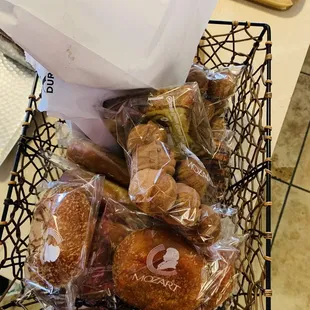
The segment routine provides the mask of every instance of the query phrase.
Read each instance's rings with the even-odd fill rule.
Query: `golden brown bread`
[[[177,183],[177,199],[173,207],[169,210],[167,215],[164,217],[165,221],[171,225],[178,225],[186,227],[191,227],[195,225],[199,219],[201,212],[200,207],[201,203],[200,201],[200,197],[196,190],[185,184],[181,183]]]
[[[209,246],[215,243],[219,239],[221,231],[221,219],[220,215],[215,212],[212,207],[205,205],[201,205],[201,217],[198,225],[194,229],[187,232],[187,238],[194,243],[200,245],[205,245]]]
[[[225,99],[233,95],[235,91],[236,83],[236,78],[231,72],[227,71],[222,71],[218,72],[210,72],[208,76],[209,81],[207,93],[209,98],[214,102],[215,101],[220,101]]]
[[[151,121],[150,121],[146,124],[141,124],[134,127],[130,132],[128,136],[127,143],[127,150],[130,154],[131,153],[138,147],[142,145],[145,145],[149,144],[154,141],[157,141],[166,143],[168,139],[166,131],[161,127]]]
[[[176,161],[174,157],[174,152],[169,150],[169,148],[162,142],[154,141],[149,144],[138,146],[132,157],[131,168],[131,173],[133,176],[137,172],[141,170],[149,168],[152,169],[159,170],[161,169],[171,175],[175,174],[175,169]]]
[[[103,192],[102,197],[105,203],[110,199],[120,203],[130,208],[134,207],[129,197],[128,192],[126,189],[122,187],[110,180],[104,179],[103,186]],[[94,174],[79,168],[71,170],[68,170],[64,172],[59,181],[66,182],[86,182],[90,181]]]
[[[204,259],[180,236],[162,229],[155,228],[151,229],[138,230],[126,237],[116,250],[113,263],[113,277],[117,293],[122,299],[131,305],[143,310],[195,310],[201,301],[202,294],[200,294],[203,284],[207,281],[208,275],[204,270],[205,264]]]
[[[89,140],[83,139],[79,139],[73,138],[70,142],[67,149],[67,155],[68,159],[79,165],[80,165],[89,171],[98,174],[102,174],[114,180],[118,183],[124,185],[129,185],[129,174],[127,166],[124,159],[120,158],[116,155],[103,149]]]
[[[193,158],[187,158],[187,159],[180,161],[177,166],[176,173],[176,180],[181,183],[183,183],[195,189],[199,194],[201,198],[205,195],[207,188],[210,183],[210,179],[209,175],[207,171],[201,162]]]
[[[145,169],[141,170],[134,175],[131,181],[129,188],[129,195],[131,199],[136,205],[138,208],[147,214],[152,215],[159,215],[164,213],[168,211],[174,204],[176,200],[177,196],[177,188],[176,183],[172,176],[161,170]]]
[[[65,185],[62,184],[48,190],[35,209],[29,239],[29,255],[26,265],[30,280],[46,287],[52,286],[57,287],[64,287],[71,281],[76,278],[83,272],[89,249],[93,229],[95,225],[95,221],[92,217],[92,210],[90,193],[84,187]]]

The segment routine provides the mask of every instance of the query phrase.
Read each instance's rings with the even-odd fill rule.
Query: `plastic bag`
[[[95,175],[94,173],[87,171],[83,169],[78,165],[72,162],[67,159],[53,153],[46,151],[42,151],[41,154],[42,156],[55,166],[59,168],[64,171],[59,180],[59,181],[64,182],[75,182],[86,183],[90,181]],[[129,197],[127,188],[121,186],[114,182],[104,178],[103,185],[103,192],[102,196],[104,206],[109,198],[122,204],[131,209],[134,207]]]
[[[72,137],[68,142],[67,153],[67,158],[73,162],[79,165],[89,171],[94,173],[103,174],[122,185],[129,185],[129,175],[125,160],[111,151],[105,149],[85,138],[76,138]]]
[[[206,104],[214,104],[219,103],[219,105],[215,105],[213,109],[218,110],[224,108],[227,103],[226,99],[234,95],[238,85],[238,81],[241,74],[244,68],[243,64],[238,66],[232,65],[218,69],[217,71],[210,70],[199,64],[193,64],[190,70],[186,82],[197,82],[199,86],[202,95],[205,100],[207,100]]]
[[[95,176],[87,184],[55,182],[49,184],[49,188],[38,203],[35,209],[31,226],[28,249],[29,255],[25,264],[25,281],[28,287],[35,288],[35,292],[40,296],[48,294],[50,300],[57,299],[57,295],[64,290],[66,291],[65,297],[68,308],[73,306],[75,298],[75,281],[85,270],[86,264],[90,250],[91,243],[97,220],[97,216],[102,197],[103,178],[99,176]]]
[[[142,90],[132,96],[117,98],[104,103],[105,111],[104,117],[109,123],[118,141],[125,151],[130,168],[131,178],[129,189],[129,196],[138,208],[147,214],[164,219],[169,223],[174,223],[188,227],[195,226],[200,216],[200,206],[205,197],[208,187],[213,185],[206,169],[192,148],[200,154],[213,154],[213,143],[212,134],[209,122],[206,118],[203,105],[197,83],[190,83],[176,88],[154,91]],[[113,118],[115,122],[113,127]]]
[[[104,235],[111,243],[114,253],[111,269],[116,294],[127,303],[140,309],[197,309],[203,297],[203,286],[208,281],[209,269],[203,256],[199,254],[197,250],[181,236],[161,224],[142,214],[132,212],[118,204],[112,203],[107,206],[104,217],[105,228]],[[114,229],[122,225],[123,229]],[[121,237],[116,237],[115,233],[119,236],[121,231]]]
[[[202,248],[195,246],[176,231],[162,222],[148,216],[138,211],[132,211],[113,201],[109,200],[101,221],[101,239],[106,244],[105,249],[111,256],[106,262],[105,271],[108,279],[113,279],[113,289],[110,285],[110,296],[113,300],[115,294],[130,305],[142,309],[196,309],[213,304],[217,304],[230,294],[230,290],[226,289],[227,283],[232,281],[235,275],[234,264],[239,252],[236,246],[240,240],[232,235],[230,223],[234,227],[230,220],[228,228],[224,219],[224,225],[219,239],[213,246]],[[217,212],[222,215],[232,212],[228,207],[222,210],[219,206]]]

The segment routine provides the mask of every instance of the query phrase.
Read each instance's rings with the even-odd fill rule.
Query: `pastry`
[[[191,68],[187,77],[186,82],[197,82],[200,90],[201,94],[204,95],[208,88],[208,86],[209,80],[208,80],[206,75],[205,68],[201,65],[194,64]]]
[[[130,208],[134,207],[128,195],[128,191],[124,188],[120,186],[112,181],[105,179],[103,183],[103,191],[102,195],[105,204],[109,198]],[[86,182],[90,181],[94,174],[78,168],[72,170],[68,170],[64,172],[60,179],[61,182]]]
[[[201,205],[201,217],[197,226],[192,230],[187,232],[187,238],[191,241],[196,244],[201,244],[209,246],[215,243],[219,239],[221,231],[221,219],[220,215],[213,210],[213,208],[206,205]]]
[[[161,127],[151,121],[150,121],[146,124],[141,124],[134,127],[130,132],[128,136],[127,143],[127,150],[130,154],[131,153],[138,147],[142,145],[145,145],[149,144],[154,141],[157,141],[166,143],[168,139],[166,131]]]
[[[26,263],[27,279],[42,286],[49,288],[54,287],[64,287],[81,274],[84,269],[88,251],[89,251],[91,238],[95,223],[92,219],[91,193],[83,187],[66,185],[60,184],[48,190],[37,206],[34,212],[29,239],[29,256]]]
[[[210,177],[208,172],[200,161],[193,158],[187,158],[187,159],[180,161],[177,166],[176,173],[176,180],[181,183],[183,183],[195,189],[199,194],[201,198],[205,195],[207,188],[211,181]]]
[[[176,183],[172,176],[161,170],[148,169],[144,169],[137,172],[133,177],[130,184],[129,189],[129,195],[131,199],[136,205],[138,208],[147,214],[151,215],[156,214],[161,214],[169,211],[174,204],[176,200],[177,196],[177,188]]]
[[[211,101],[214,102],[220,101],[226,99],[234,94],[236,85],[236,77],[228,70],[224,71],[223,69],[222,71],[214,72],[209,72],[208,77],[209,82],[208,87],[207,94]]]
[[[90,140],[73,138],[70,142],[67,149],[67,158],[77,164],[85,168],[85,170],[98,174],[102,174],[122,185],[128,186],[129,182],[129,174],[125,160],[93,143]]]
[[[163,229],[154,228],[150,229],[139,230],[129,235],[117,248],[114,256],[113,267],[113,277],[117,294],[122,299],[129,304],[143,310],[195,310],[200,304],[202,295],[201,290],[208,278],[208,274],[205,270],[205,263],[203,258],[180,236]]]
[[[167,130],[171,137],[175,148],[176,155],[178,158],[180,154],[178,152],[182,146],[189,148],[195,152],[195,149],[206,152],[204,150],[213,151],[212,134],[209,122],[205,116],[206,112],[197,83],[189,83],[178,87],[169,89],[163,89],[150,94],[148,101],[149,103],[145,111],[145,117],[159,123]]]
[[[162,142],[154,141],[149,144],[138,146],[132,157],[131,167],[131,171],[132,175],[141,170],[149,168],[150,169],[160,170],[161,169],[170,175],[174,175],[176,162],[174,156],[174,152],[169,150],[167,146]]]
[[[191,227],[195,225],[200,217],[200,207],[201,203],[200,201],[200,197],[196,190],[183,183],[177,183],[177,199],[174,206],[170,209],[165,219],[166,222],[172,225],[180,225],[186,227]]]

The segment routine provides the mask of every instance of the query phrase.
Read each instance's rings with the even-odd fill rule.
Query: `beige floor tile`
[[[297,169],[293,183],[294,184],[304,188],[310,190],[310,174],[309,176],[310,168],[310,155],[309,157],[310,151],[310,134],[308,131],[307,139],[306,139],[304,148]]]
[[[287,193],[288,185],[284,183],[282,183],[276,180],[272,180],[272,185],[271,183],[272,189],[272,215],[271,213],[272,219],[272,232],[274,233],[279,217],[282,207],[286,193]]]
[[[310,237],[309,239],[310,228],[309,224],[310,218],[310,207],[309,209],[310,194],[293,187],[290,192],[289,197],[274,244],[272,252],[273,261],[272,266],[273,309],[277,310],[280,309],[291,310],[310,309],[310,270],[309,266],[310,250]]]
[[[310,47],[309,47],[305,60],[305,62],[304,63],[301,71],[306,73],[309,74],[310,74]]]
[[[273,175],[285,181],[289,182],[291,179],[306,130],[310,117],[310,76],[301,73],[298,80],[291,102],[282,127],[281,132],[276,145],[273,156]]]

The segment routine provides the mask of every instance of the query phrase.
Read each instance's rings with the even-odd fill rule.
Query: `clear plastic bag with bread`
[[[69,134],[65,135],[62,133],[67,126],[66,124],[61,124],[57,130],[58,145],[66,149],[66,158],[77,165],[84,170],[85,170],[94,174],[100,174],[105,175],[108,179],[117,183],[123,186],[128,186],[130,178],[124,155],[121,150],[113,149],[113,150],[105,148],[95,143],[78,131],[69,129]]]
[[[226,112],[229,106],[230,99],[234,96],[239,85],[240,78],[244,69],[244,65],[232,65],[218,69],[217,71],[210,70],[199,64],[195,64],[191,67],[186,81],[192,82],[196,81],[198,83],[210,123],[214,139],[215,146],[215,150],[213,154],[206,154],[199,157],[209,172],[217,195],[209,196],[209,202],[214,202],[224,196],[228,186],[230,177],[229,162],[233,147],[233,131],[229,130],[227,124],[225,117]],[[214,196],[217,198],[214,201]]]
[[[113,293],[126,304],[140,310],[178,309],[185,310],[206,309],[215,309],[217,305],[231,294],[231,287],[227,283],[232,283],[235,277],[234,264],[238,254],[238,249],[232,244],[237,242],[235,238],[219,241],[212,246],[202,250],[172,228],[166,224],[138,211],[132,211],[109,199],[101,223],[101,236],[107,243],[106,249],[111,255],[106,266],[106,274],[108,279],[112,279],[113,287],[110,291],[111,295],[105,299],[115,300]],[[212,308],[208,306],[212,304]]]
[[[59,181],[64,182],[81,182],[87,183],[96,175],[92,172],[90,172],[70,160],[47,150],[42,150],[40,155],[52,165],[60,169],[63,172],[60,175]],[[102,183],[103,187],[102,199],[102,203],[103,207],[108,199],[112,199],[122,204],[131,209],[135,207],[134,206],[129,197],[128,192],[128,188],[119,184],[111,179],[108,179],[105,177]],[[106,174],[101,174],[104,176]]]
[[[149,215],[161,218],[169,223],[186,227],[195,226],[200,217],[200,207],[205,198],[209,187],[212,187],[212,182],[208,172],[197,156],[211,156],[214,151],[212,132],[197,83],[189,83],[178,87],[163,89],[155,91],[149,90],[141,90],[137,93],[132,95],[114,99],[104,102],[102,114],[105,121],[109,123],[116,135],[118,142],[124,149],[129,167],[131,176],[129,188],[129,195],[133,203],[142,211]],[[114,127],[110,124],[114,122]]]
[[[25,265],[25,280],[26,285],[29,289],[33,289],[36,295],[43,300],[56,308],[62,308],[64,305],[69,308],[73,307],[76,294],[76,281],[85,271],[91,247],[91,244],[97,221],[99,208],[102,200],[103,178],[99,176],[95,176],[88,182],[55,182],[49,183],[47,189],[37,204],[33,214],[30,233],[29,237],[28,254]]]

